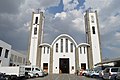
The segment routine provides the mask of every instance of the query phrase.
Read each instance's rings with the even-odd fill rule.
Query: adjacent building
[[[26,65],[26,55],[22,53],[18,52],[14,50],[11,50],[11,54],[10,59],[9,66],[15,66]]]
[[[55,38],[53,42],[51,44],[45,43],[43,43],[43,35],[44,17],[43,12],[38,13],[34,13],[33,11],[32,18],[31,27],[29,44],[28,61],[30,64],[31,65],[37,66],[42,68],[42,69],[47,71],[49,73],[57,73],[55,74],[64,73],[73,74],[77,71],[75,70],[83,69],[94,68],[96,63],[102,62],[101,61],[101,53],[100,42],[99,27],[98,22],[97,11],[86,11],[85,15],[84,16],[85,19],[86,43],[81,43],[77,44],[75,40],[70,35],[66,34],[62,34]],[[79,36],[78,34],[77,36]]]
[[[9,66],[9,63],[11,51],[11,45],[6,43],[7,42],[5,42],[1,40],[0,41],[0,66]]]
[[[0,41],[0,66],[15,66],[26,65],[26,55],[11,49],[13,47],[11,45],[1,40]]]

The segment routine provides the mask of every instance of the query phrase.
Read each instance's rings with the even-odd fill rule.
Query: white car
[[[96,71],[92,70],[94,71],[90,71],[88,75],[90,77],[99,77],[99,71]]]
[[[30,72],[26,71],[26,73],[25,77],[28,78],[32,78],[37,76],[32,72]]]
[[[83,76],[88,76],[86,75],[90,72],[88,71],[92,71],[89,69],[85,69],[87,70],[83,70],[82,73]]]
[[[30,71],[30,75],[31,73],[36,75],[36,77],[40,77],[38,76],[43,77],[44,75],[44,74],[43,70],[35,66],[25,66],[25,71],[26,69],[29,73]]]

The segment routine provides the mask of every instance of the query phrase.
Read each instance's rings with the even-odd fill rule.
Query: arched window
[[[82,54],[82,50],[80,46],[80,54]]]
[[[36,17],[35,22],[36,25],[38,22],[38,17]]]
[[[71,43],[70,46],[71,50],[70,48],[71,52],[73,52],[73,43]]]
[[[37,33],[37,27],[34,27],[34,35],[38,34]]]
[[[92,14],[91,18],[91,22],[94,23],[94,16]]]
[[[63,39],[61,39],[61,52],[63,52]]]
[[[49,54],[49,47],[47,47],[47,54]]]
[[[56,43],[56,52],[58,52],[58,43]]]
[[[84,48],[84,55],[85,53],[85,46]]]
[[[95,33],[95,28],[96,27],[92,26],[92,31],[94,35]]]
[[[66,52],[68,52],[68,39],[66,39]]]
[[[44,48],[44,55],[45,53],[45,46]]]

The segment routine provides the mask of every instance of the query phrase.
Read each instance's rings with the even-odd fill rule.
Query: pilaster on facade
[[[38,38],[39,36],[38,41],[37,48],[37,52],[36,65],[39,67],[41,67],[41,47],[38,45],[42,44],[43,40],[43,28],[44,22],[43,24],[44,18],[43,12],[40,12],[40,16],[39,25],[40,30],[39,28]]]
[[[30,57],[30,49],[31,43],[31,39],[32,33],[31,35],[33,27],[32,26],[33,24],[34,12],[32,12],[32,17],[30,30],[29,35],[30,33],[29,40],[28,47],[27,60],[27,65],[31,65],[31,63],[29,59]]]
[[[76,70],[75,71],[80,69],[79,64],[79,58],[78,47],[76,47],[75,54],[75,65],[76,69],[75,67]]]
[[[50,62],[49,69],[49,73],[52,74],[53,72],[53,48],[51,46],[50,51],[50,60],[49,64]]]
[[[98,36],[99,40],[100,54],[101,60],[100,62],[102,62],[102,53],[101,42],[100,31],[99,27],[100,29],[99,24],[97,11],[95,11],[95,13],[97,17],[96,18],[98,31],[98,35],[99,37]]]

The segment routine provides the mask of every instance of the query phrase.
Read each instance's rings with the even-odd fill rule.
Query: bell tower
[[[33,12],[32,15],[32,19],[30,33],[29,41],[28,52],[28,60],[30,65],[32,65],[40,67],[41,57],[41,52],[39,46],[43,41],[43,32],[44,18],[43,12],[39,12],[39,11],[38,9],[38,13]]]
[[[88,57],[87,55],[88,59],[88,66],[89,68],[93,68],[96,66],[94,65],[100,62],[101,62],[102,57],[101,50],[100,36],[99,27],[98,20],[97,11],[86,11],[84,18],[85,18],[85,25],[86,37],[86,41],[89,45],[90,43],[90,47],[88,47]]]

